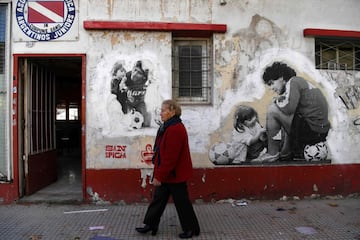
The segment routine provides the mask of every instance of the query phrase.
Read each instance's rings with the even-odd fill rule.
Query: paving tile
[[[193,239],[204,240],[218,239],[235,240],[273,240],[291,240],[302,239],[311,240],[332,239],[337,240],[360,239],[360,198],[355,198],[304,200],[294,201],[248,201],[246,205],[240,206],[230,202],[214,203],[197,203],[193,205],[198,217],[201,228],[201,234]],[[0,205],[0,240],[19,240],[23,239],[40,240],[48,239],[53,240],[81,240],[85,239],[98,240],[147,239],[177,239],[181,230],[174,205],[169,203],[162,218],[157,236],[143,235],[136,232],[134,228],[142,225],[142,220],[147,208],[146,204],[116,205],[61,204],[43,204],[22,204]]]

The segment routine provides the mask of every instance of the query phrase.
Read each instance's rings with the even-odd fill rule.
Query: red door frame
[[[12,129],[13,143],[12,141],[13,157],[13,168],[14,172],[13,191],[10,198],[16,198],[7,200],[10,201],[20,198],[19,185],[19,165],[18,158],[19,160],[18,130],[18,126],[19,122],[18,115],[19,98],[17,89],[18,89],[19,74],[18,76],[19,60],[20,58],[35,57],[41,57],[45,58],[56,57],[81,57],[82,62],[81,67],[81,114],[81,134],[82,174],[82,188],[83,200],[86,196],[86,175],[86,155],[85,147],[86,143],[85,141],[86,117],[86,54],[13,54],[13,81],[12,104],[12,122],[13,124]]]

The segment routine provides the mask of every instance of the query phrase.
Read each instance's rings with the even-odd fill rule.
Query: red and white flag
[[[28,1],[28,22],[31,23],[63,23],[65,14],[64,11],[64,1],[57,0],[53,1],[49,0],[43,1],[39,0],[35,1]]]

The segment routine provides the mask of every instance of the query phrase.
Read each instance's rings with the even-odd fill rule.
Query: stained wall
[[[149,1],[137,0],[121,1],[117,0],[99,1],[74,0],[76,8],[76,17],[72,34],[69,38],[62,40],[37,42],[23,36],[14,19],[14,32],[13,53],[86,53],[86,169],[93,178],[88,179],[89,187],[101,178],[92,175],[102,169],[108,171],[119,170],[118,174],[124,174],[127,169],[132,169],[139,173],[139,179],[135,184],[143,189],[147,189],[152,166],[149,160],[154,137],[158,127],[157,121],[158,117],[157,111],[163,99],[172,98],[172,31],[147,31],[110,29],[88,30],[84,28],[84,21],[143,22],[203,23],[208,24],[224,24],[228,27],[226,33],[214,33],[211,38],[213,51],[212,100],[211,105],[183,105],[183,121],[188,130],[193,163],[196,170],[220,168],[209,159],[209,151],[212,145],[218,142],[230,142],[233,126],[233,115],[238,105],[243,104],[251,106],[258,111],[260,124],[265,125],[267,109],[275,94],[263,83],[262,76],[265,68],[275,61],[287,63],[302,77],[321,90],[329,105],[329,119],[332,126],[327,138],[328,153],[326,165],[360,164],[360,151],[358,147],[360,139],[359,126],[360,111],[358,106],[359,94],[356,90],[360,80],[360,73],[355,71],[323,71],[315,68],[315,60],[314,37],[304,37],[303,32],[304,28],[315,28],[360,31],[359,25],[360,19],[358,2],[354,0],[342,2],[331,0],[325,2],[280,0],[275,2],[259,0],[251,1],[228,1],[222,5],[219,1],[195,0],[178,1],[156,0]],[[147,71],[146,88],[132,92],[134,98],[142,98],[146,107],[146,117],[142,116],[147,123],[145,127],[136,125],[136,117],[131,111],[124,113],[121,103],[111,89],[111,81],[115,75],[114,68],[120,64],[129,73],[139,61],[143,72]],[[352,97],[345,103],[339,96],[350,93]],[[106,195],[101,189],[105,183],[100,183],[97,190]],[[196,180],[202,182],[204,178]]]

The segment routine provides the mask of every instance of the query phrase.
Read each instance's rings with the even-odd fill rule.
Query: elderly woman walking
[[[162,103],[160,116],[163,123],[159,129],[155,140],[153,161],[154,165],[153,180],[153,184],[155,187],[155,192],[152,201],[148,207],[143,223],[146,224],[142,227],[137,227],[136,231],[144,234],[151,231],[152,235],[156,235],[161,217],[164,211],[170,196],[172,196],[183,232],[179,234],[179,238],[189,238],[200,235],[200,229],[198,221],[188,194],[187,185],[186,181],[192,176],[192,164],[189,147],[187,131],[180,118],[181,114],[181,107],[175,100],[166,100]]]

